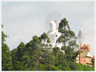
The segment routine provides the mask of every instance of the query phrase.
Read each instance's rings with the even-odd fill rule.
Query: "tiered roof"
[[[80,50],[88,50],[88,48],[84,43],[84,45],[80,47]]]
[[[83,44],[85,45],[79,46],[80,48],[80,50],[86,50],[91,51],[92,48],[90,48],[90,45],[89,45]]]

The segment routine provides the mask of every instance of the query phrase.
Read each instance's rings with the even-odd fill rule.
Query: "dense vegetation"
[[[62,53],[59,47],[54,47],[52,52],[52,45],[50,44],[51,45],[45,44],[43,44],[42,41],[43,39],[44,42],[47,41],[47,43],[50,43],[50,40],[46,33],[43,33],[40,37],[34,36],[33,35],[32,40],[29,41],[29,42],[25,44],[22,42],[18,45],[19,46],[11,51],[9,51],[9,49],[7,45],[7,44],[4,43],[5,39],[8,36],[4,34],[2,30],[2,70],[4,71],[8,70],[15,71],[20,70],[20,71],[24,70],[25,72],[25,70],[29,71],[33,70],[31,71],[93,71],[94,69],[94,65],[92,64],[93,66],[92,67],[83,65],[79,63],[76,63],[75,58],[76,60],[76,57],[79,52],[80,51],[76,51],[76,49],[78,46],[76,43],[76,39],[77,39],[74,32],[70,29],[68,22],[65,17],[64,20],[63,18],[59,24],[59,28],[58,26],[59,32],[63,33],[62,34],[58,39],[57,42],[61,43],[62,41],[63,45],[61,49],[65,51],[65,55],[63,52]],[[92,59],[92,63],[94,63],[94,59]]]

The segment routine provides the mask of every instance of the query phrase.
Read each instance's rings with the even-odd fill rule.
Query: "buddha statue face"
[[[56,23],[53,21],[50,22],[50,27],[51,31],[57,30],[56,29]]]

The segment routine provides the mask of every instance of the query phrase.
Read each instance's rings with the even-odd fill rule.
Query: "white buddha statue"
[[[50,29],[47,33],[47,34],[50,39],[52,46],[55,47],[56,46],[61,48],[61,45],[57,44],[56,43],[57,38],[58,39],[61,34],[62,33],[58,32],[57,25],[54,21],[51,21],[50,24]]]

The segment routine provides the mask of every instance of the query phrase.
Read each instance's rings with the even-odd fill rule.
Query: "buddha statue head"
[[[57,30],[56,29],[56,23],[53,21],[50,22],[50,27],[51,31]]]

